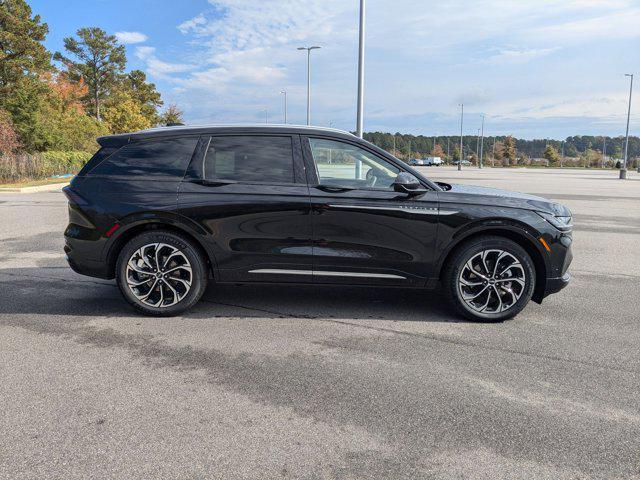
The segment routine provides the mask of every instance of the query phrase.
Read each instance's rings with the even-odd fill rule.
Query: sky
[[[640,73],[640,0],[448,0],[439,2],[420,0],[367,0],[365,71],[365,130],[451,136],[460,132],[460,103],[465,104],[464,135],[475,135],[485,114],[485,135],[514,135],[520,138],[564,138],[571,135],[624,135],[630,82],[624,73]],[[306,123],[306,52],[296,50],[301,46],[319,45],[323,48],[312,51],[312,124],[355,131],[356,115],[359,0],[28,0],[33,10],[50,26],[46,46],[52,51],[61,51],[64,39],[82,27],[99,26],[127,45],[128,69],[141,68],[158,87],[166,104],[175,103],[184,111],[186,123],[283,123],[284,95],[279,92],[287,90],[289,123]],[[631,134],[640,135],[640,90],[632,103]]]

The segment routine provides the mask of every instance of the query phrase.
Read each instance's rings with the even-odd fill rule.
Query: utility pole
[[[396,147],[396,137],[394,133],[393,138],[393,155],[396,156],[397,156]]]
[[[563,167],[563,163],[565,148],[565,142],[563,139],[562,144],[562,151],[560,159],[560,165],[561,169]]]
[[[284,95],[284,124],[287,124],[287,92],[286,90],[282,90],[280,93]]]
[[[357,111],[357,124],[356,133],[359,138],[363,138],[363,120],[364,98],[364,59],[365,37],[365,0],[360,0],[359,31],[359,50],[358,73],[358,88]]]
[[[307,125],[310,125],[311,119],[311,77],[310,56],[311,50],[318,49],[322,48],[319,46],[313,46],[309,47],[298,47],[298,50],[307,50]]]
[[[604,164],[606,156],[606,136],[603,136],[603,146],[602,157],[602,161],[601,168],[604,168]]]
[[[619,175],[619,179],[626,179],[627,173],[628,150],[629,136],[629,126],[630,118],[631,104],[633,84],[633,74],[625,74],[625,76],[630,77],[630,88],[628,108],[628,112],[626,130],[625,150],[624,155],[624,161],[621,169]],[[640,166],[638,170],[640,173]]]
[[[480,142],[480,133],[481,129],[479,127],[477,130],[477,141],[476,150],[476,154],[478,161],[477,165],[479,166],[480,164],[479,154]]]
[[[458,171],[462,170],[461,169],[463,156],[463,125],[464,109],[464,105],[460,103],[461,109],[460,131],[460,152],[458,166]]]
[[[265,113],[265,124],[268,124],[268,108],[266,107],[263,109]]]
[[[450,159],[450,139],[447,135],[447,158]]]
[[[484,125],[485,115],[483,113],[482,117],[481,132],[480,155],[479,166],[479,170],[483,168],[483,154],[484,134]]]

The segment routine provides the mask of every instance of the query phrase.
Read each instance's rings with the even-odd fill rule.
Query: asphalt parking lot
[[[615,172],[564,170],[451,169],[435,167],[422,169],[435,180],[492,186],[542,195],[567,204],[575,214],[573,280],[568,288],[539,305],[533,303],[514,320],[496,324],[469,323],[453,317],[436,293],[377,289],[290,287],[211,287],[197,308],[177,319],[145,318],[132,313],[112,282],[78,276],[65,265],[62,234],[68,217],[62,193],[0,194],[0,478],[185,478],[294,478],[605,479],[640,478],[640,174],[631,171],[628,182],[617,181]]]

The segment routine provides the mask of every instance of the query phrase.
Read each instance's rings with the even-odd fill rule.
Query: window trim
[[[122,179],[131,179],[148,180],[170,182],[180,182],[185,176],[189,169],[190,164],[199,144],[199,139],[200,135],[175,135],[171,136],[154,138],[145,138],[134,141],[130,141],[122,145],[115,151],[96,165],[84,175],[90,175],[95,178]],[[137,175],[126,174],[124,175],[104,174],[97,174],[92,172],[97,168],[114,155],[127,147],[142,145],[149,143],[154,143],[189,138],[195,138],[196,142],[194,149],[190,156],[184,173],[180,176],[171,177],[154,175],[152,176],[135,174]]]
[[[299,186],[307,184],[304,176],[306,168],[303,162],[303,157],[301,144],[299,135],[286,133],[263,133],[241,132],[234,132],[232,133],[214,133],[201,135],[199,146],[202,150],[195,155],[187,169],[184,180],[193,183],[197,183],[205,179],[204,170],[204,166],[206,159],[206,155],[213,139],[221,137],[267,137],[290,138],[292,150],[292,166],[293,178],[291,182],[252,181],[233,180],[216,178],[207,179],[214,182],[219,181],[222,183],[248,185],[289,186]]]
[[[415,175],[413,171],[406,169],[406,165],[402,165],[394,158],[392,159],[375,151],[364,144],[356,140],[352,140],[328,135],[304,135],[303,149],[307,163],[307,170],[312,173],[309,179],[309,187],[317,187],[321,185],[320,178],[314,158],[310,143],[311,139],[329,140],[354,146],[360,148],[374,156],[383,160],[393,165],[401,171],[399,172],[405,172],[415,176],[426,189],[435,190],[420,177]],[[359,191],[386,192],[394,192],[387,188],[366,187],[353,189]]]

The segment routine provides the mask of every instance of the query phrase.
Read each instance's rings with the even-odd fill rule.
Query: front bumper
[[[545,297],[551,294],[556,293],[565,288],[569,283],[571,279],[571,275],[567,272],[561,277],[553,278],[547,278],[546,285],[544,295]]]

